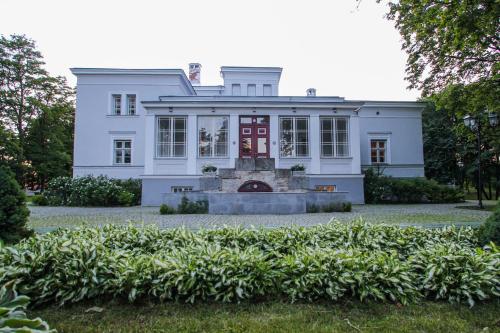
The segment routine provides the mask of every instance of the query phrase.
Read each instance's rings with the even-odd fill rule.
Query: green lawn
[[[500,300],[485,304],[479,304],[472,308],[445,303],[429,302],[402,307],[391,304],[349,302],[343,304],[317,303],[311,304],[307,303],[293,304],[273,302],[234,304],[198,304],[194,305],[173,303],[132,305],[127,303],[121,304],[115,301],[104,303],[89,303],[63,307],[49,307],[32,311],[29,315],[42,317],[61,333],[72,332],[203,332],[284,332],[288,333],[297,332],[446,332],[454,333],[463,332],[500,332]],[[103,312],[85,311],[94,306],[103,307]]]

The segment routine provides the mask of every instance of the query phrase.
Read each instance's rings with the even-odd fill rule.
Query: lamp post
[[[484,114],[488,114],[488,121],[491,127],[496,127],[498,124],[498,117],[496,113],[490,113],[486,110],[475,117],[468,115],[466,115],[463,119],[465,126],[469,128],[472,132],[476,133],[477,139],[477,147],[478,177],[477,181],[478,187],[478,205],[480,209],[484,208],[482,201],[482,188],[481,165],[481,142],[482,116]]]

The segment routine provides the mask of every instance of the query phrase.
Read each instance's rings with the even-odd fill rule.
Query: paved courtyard
[[[483,221],[489,216],[490,212],[459,208],[461,206],[472,206],[473,201],[461,204],[425,204],[403,205],[355,205],[351,213],[327,213],[283,215],[160,215],[158,207],[128,207],[106,208],[60,207],[47,207],[31,206],[30,226],[41,232],[51,230],[57,227],[69,227],[89,225],[102,225],[110,223],[123,224],[155,224],[162,228],[178,227],[182,226],[192,229],[220,227],[225,225],[230,226],[237,226],[274,227],[294,224],[304,226],[309,226],[328,222],[333,219],[343,222],[348,222],[358,218],[373,223],[383,223],[403,225],[414,225],[437,226],[454,224],[459,225],[477,225]]]

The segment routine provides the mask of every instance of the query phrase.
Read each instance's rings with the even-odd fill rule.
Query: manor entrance
[[[239,153],[240,158],[269,158],[269,116],[240,116],[239,134],[240,138]]]

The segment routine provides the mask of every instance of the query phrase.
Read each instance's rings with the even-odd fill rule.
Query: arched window
[[[238,192],[273,192],[272,188],[266,183],[261,181],[253,180],[249,180],[244,183],[239,187]]]

